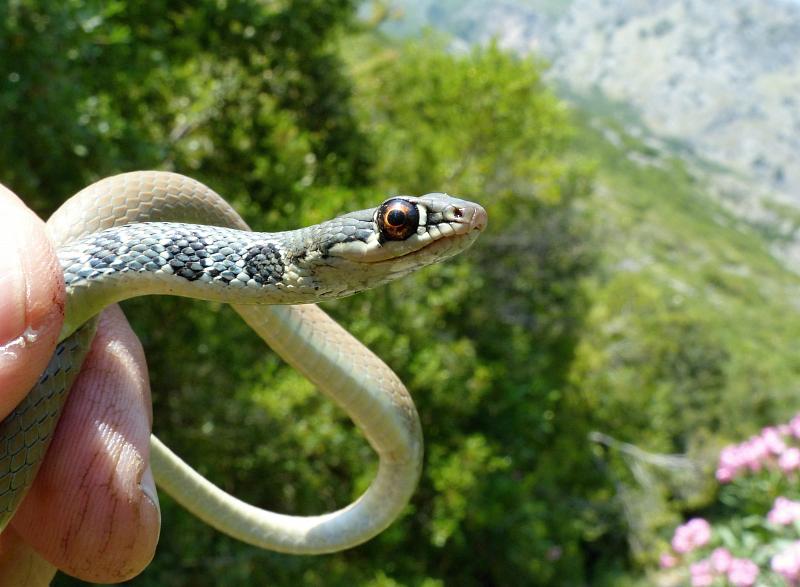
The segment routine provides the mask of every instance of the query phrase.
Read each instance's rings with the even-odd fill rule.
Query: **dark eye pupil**
[[[376,210],[375,219],[379,232],[380,242],[404,240],[415,234],[419,226],[419,210],[417,206],[403,198],[393,198],[386,201]]]
[[[396,226],[400,226],[404,224],[406,220],[406,213],[402,210],[398,209],[394,209],[389,211],[387,215],[387,220],[390,225]]]

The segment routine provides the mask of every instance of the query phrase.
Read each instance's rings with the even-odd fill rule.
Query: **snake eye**
[[[407,200],[400,198],[393,198],[383,203],[378,209],[376,213],[376,220],[381,236],[384,240],[404,240],[416,232],[419,225],[419,212],[416,206]]]

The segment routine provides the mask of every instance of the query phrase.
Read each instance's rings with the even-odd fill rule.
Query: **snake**
[[[353,503],[333,512],[302,517],[263,510],[229,495],[191,468],[155,436],[151,436],[151,463],[157,485],[193,514],[225,534],[261,548],[292,554],[319,554],[340,551],[365,542],[389,526],[409,502],[422,472],[423,442],[419,417],[409,392],[394,372],[378,357],[318,307],[316,302],[343,297],[392,281],[425,266],[447,259],[470,247],[487,224],[487,213],[480,205],[437,192],[420,196],[392,196],[373,208],[347,213],[314,226],[274,233],[253,232],[232,207],[211,188],[187,176],[165,171],[135,171],[105,178],[80,191],[62,205],[47,222],[48,234],[55,244],[66,290],[65,318],[55,353],[33,388],[0,425],[0,531],[6,527],[34,479],[50,443],[63,406],[93,338],[100,310],[109,305],[137,295],[167,294],[232,304],[249,326],[286,361],[345,411],[378,455],[378,469],[369,487]]]

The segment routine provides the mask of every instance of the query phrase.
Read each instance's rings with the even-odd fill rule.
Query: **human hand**
[[[94,342],[66,404],[51,445],[33,485],[8,528],[0,535],[0,585],[13,584],[48,584],[40,556],[59,569],[87,581],[105,582],[126,580],[138,574],[151,561],[159,534],[160,516],[152,472],[148,464],[151,415],[150,391],[142,349],[121,311],[116,306],[103,312]],[[0,419],[6,416],[30,390],[50,359],[62,324],[64,292],[62,274],[43,223],[10,191],[0,185],[0,378]]]

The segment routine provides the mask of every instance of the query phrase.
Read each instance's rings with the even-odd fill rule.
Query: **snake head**
[[[316,254],[309,256],[304,262],[314,264],[313,274],[323,290],[331,289],[334,296],[347,295],[347,288],[355,291],[376,286],[403,276],[417,269],[453,256],[468,248],[487,225],[487,212],[478,204],[440,193],[433,193],[422,196],[397,196],[387,199],[378,207],[349,213],[311,228],[311,240],[320,244]]]

